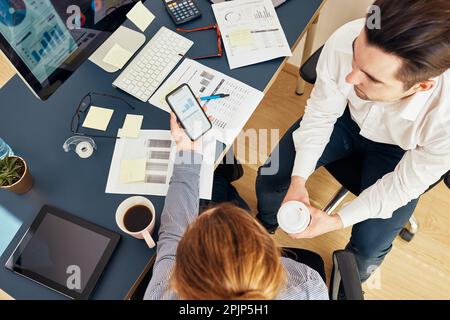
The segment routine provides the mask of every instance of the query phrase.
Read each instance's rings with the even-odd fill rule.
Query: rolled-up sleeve
[[[307,179],[314,172],[316,165],[326,146],[330,139],[335,124],[338,118],[344,113],[347,103],[347,97],[338,88],[336,71],[338,68],[338,60],[333,49],[335,45],[336,37],[332,36],[325,45],[320,56],[317,67],[317,79],[310,97],[305,108],[305,113],[298,129],[293,134],[293,138],[296,151],[296,155],[292,172],[292,176],[299,176]],[[334,69],[330,71],[330,66]]]
[[[389,173],[384,176],[374,184],[365,190],[354,200],[342,208],[340,212],[338,213],[345,227],[349,226],[368,219],[378,218],[387,219],[391,217],[394,211],[405,205],[412,200],[417,198],[426,191],[429,187],[440,179],[450,168],[450,136],[443,130],[430,139],[432,141],[429,145],[420,147],[407,151],[393,172]]]

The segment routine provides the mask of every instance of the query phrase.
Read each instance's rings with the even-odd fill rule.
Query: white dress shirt
[[[395,210],[405,205],[410,201],[417,198],[450,169],[450,70],[435,78],[436,85],[431,90],[417,93],[407,99],[392,103],[361,100],[356,94],[352,85],[346,83],[345,78],[351,71],[353,51],[352,44],[363,28],[365,20],[359,19],[346,24],[336,31],[325,44],[317,66],[317,80],[305,109],[305,114],[298,130],[292,133],[296,150],[296,156],[292,175],[307,179],[312,173],[330,138],[336,121],[342,115],[348,105],[352,119],[358,124],[362,136],[375,142],[396,145],[407,151],[393,172],[388,173],[364,191],[354,200],[346,205],[339,213],[345,227],[372,218],[389,219]]]

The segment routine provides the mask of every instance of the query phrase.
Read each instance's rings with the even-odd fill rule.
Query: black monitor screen
[[[126,14],[138,0],[0,0],[0,47],[18,70],[24,79],[41,98],[45,99],[55,91],[57,87],[69,77],[123,22],[126,18]]]

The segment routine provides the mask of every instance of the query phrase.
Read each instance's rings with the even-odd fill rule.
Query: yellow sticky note
[[[106,130],[113,114],[114,110],[110,109],[93,106],[91,106],[84,122],[82,126],[86,128],[89,128],[104,131]]]
[[[132,56],[133,54],[119,45],[118,44],[114,44],[114,45],[109,51],[106,55],[103,60],[106,63],[121,69]]]
[[[228,35],[230,43],[232,47],[241,47],[249,45],[252,41],[252,36],[250,30],[246,29],[240,29],[242,30],[237,30],[232,32]]]
[[[120,170],[120,183],[134,183],[145,182],[146,160],[144,159],[137,159],[135,160],[122,160]]]
[[[146,29],[154,19],[156,17],[146,8],[145,4],[144,6],[140,0],[139,2],[137,2],[135,6],[128,12],[127,16],[128,20],[129,18],[143,33]]]
[[[139,134],[143,120],[143,116],[141,115],[135,115],[127,114],[124,122],[122,130],[120,130],[119,135],[119,137],[136,138],[140,135]]]

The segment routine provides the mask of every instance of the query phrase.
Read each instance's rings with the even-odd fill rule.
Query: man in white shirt
[[[450,0],[406,1],[378,0],[373,4],[381,9],[381,29],[371,28],[367,18],[351,22],[338,29],[325,44],[318,63],[316,84],[307,103],[303,118],[287,132],[265,165],[260,168],[256,184],[258,200],[258,218],[270,232],[276,229],[276,213],[281,204],[289,200],[299,200],[309,205],[312,217],[309,227],[303,233],[290,235],[295,238],[310,238],[353,225],[351,239],[346,248],[355,253],[362,282],[366,280],[381,263],[392,247],[392,242],[411,217],[420,196],[450,169]],[[306,181],[316,168],[347,157],[358,153],[362,159],[361,186],[359,196],[334,215],[329,216],[324,212],[311,206],[305,185]],[[278,161],[279,169],[276,175],[264,175],[265,169],[273,166],[273,161]]]

